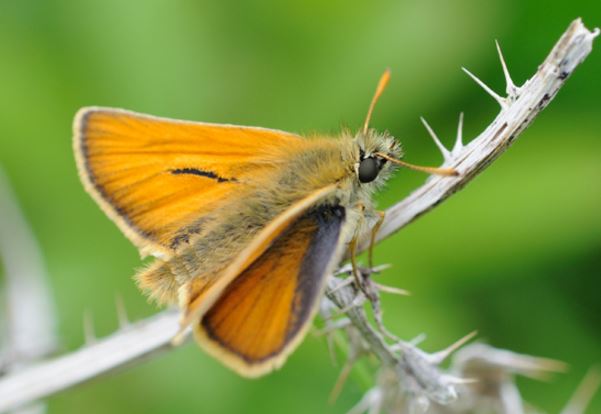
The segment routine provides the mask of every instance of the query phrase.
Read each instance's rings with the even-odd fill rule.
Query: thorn
[[[418,345],[425,341],[427,338],[427,334],[421,333],[407,342],[401,340],[390,346],[390,349],[394,351],[404,350],[408,348],[414,349],[418,349]]]
[[[455,363],[462,366],[468,361],[473,360],[478,360],[480,365],[484,367],[494,366],[504,372],[512,374],[516,374],[539,380],[547,379],[550,373],[559,372],[565,372],[567,365],[560,361],[519,354],[507,350],[497,349],[485,344],[477,343],[469,346],[461,350],[457,355],[458,359]]]
[[[370,414],[375,407],[378,413],[380,408],[383,401],[383,392],[377,387],[373,387],[375,388],[370,389],[356,405],[347,412],[347,414],[360,414],[364,413],[369,410]]]
[[[364,304],[366,299],[365,295],[361,292],[359,291],[357,295],[352,301],[352,302],[345,307],[339,310],[339,311],[336,316],[345,314],[349,311],[355,308],[360,307]]]
[[[393,341],[398,341],[401,339],[400,338],[392,333],[387,329],[385,328],[380,319],[379,326],[380,332],[388,338]]]
[[[328,290],[328,293],[334,293],[341,289],[350,285],[354,283],[354,279],[349,277],[340,282],[339,281],[335,287]]]
[[[83,318],[83,327],[85,343],[86,345],[90,345],[96,342],[97,340],[94,327],[92,314],[89,310],[85,310]]]
[[[466,343],[477,335],[477,331],[473,331],[466,335],[445,349],[443,350],[429,355],[428,358],[429,361],[435,364],[440,364],[454,352]]]
[[[531,378],[541,380],[545,380],[549,378],[549,374],[554,373],[559,373],[567,371],[568,365],[561,361],[545,358],[534,357],[512,353],[513,358],[508,366],[521,375]]]
[[[378,329],[383,335],[396,342],[400,342],[400,339],[395,335],[388,331],[384,325],[383,320],[383,314],[379,297],[377,294],[370,300],[372,307],[374,320],[376,324]],[[371,283],[376,286],[378,285],[372,282]]]
[[[513,98],[517,96],[519,89],[512,80],[509,72],[503,55],[501,49],[499,42],[495,40],[497,50],[502,67],[505,78],[506,84],[506,92],[509,98]]]
[[[444,378],[447,383],[455,385],[465,385],[477,383],[479,382],[479,379],[475,378],[463,378],[450,375],[445,375]]]
[[[584,413],[587,407],[601,385],[601,372],[598,367],[592,367],[587,373],[585,377],[581,382],[565,408],[561,412],[561,414],[571,414]]]
[[[350,263],[348,263],[338,269],[334,274],[336,276],[344,274],[351,275],[352,271],[352,267]]]
[[[337,364],[336,354],[335,349],[334,339],[333,335],[329,334],[327,335],[326,336],[326,342],[328,350],[329,355],[333,366],[336,366]]]
[[[427,130],[437,146],[441,152],[445,161],[450,159],[451,158],[451,154],[441,142],[433,130],[427,122],[423,117],[420,117],[421,120],[423,124]]]
[[[384,329],[382,333],[383,334],[389,339],[393,341],[398,341],[399,339],[399,337],[391,333],[389,330],[385,329]]]
[[[389,286],[377,283],[374,283],[378,290],[387,293],[394,294],[402,296],[410,296],[411,294],[409,291],[399,288]]]
[[[507,103],[506,99],[500,96],[496,93],[482,81],[464,67],[462,67],[462,70],[469,76],[480,86],[494,99],[498,102],[502,109],[508,108],[507,107]]]
[[[371,273],[377,274],[380,273],[385,270],[389,269],[393,267],[392,264],[383,264],[374,267],[371,269]]]
[[[409,341],[409,345],[410,344],[416,347],[417,346],[421,343],[425,341],[427,339],[427,335],[425,333],[421,333]]]
[[[130,325],[130,323],[125,306],[122,295],[118,294],[115,297],[116,308],[117,314],[118,323],[120,328],[123,329]]]
[[[382,265],[375,266],[371,269],[367,269],[360,267],[360,268],[364,273],[366,272],[370,274],[376,274],[388,269],[392,267],[392,264],[380,264]],[[338,269],[334,274],[336,276],[345,274],[348,275],[352,275],[352,264],[346,264]]]
[[[351,372],[353,366],[356,361],[354,358],[349,358],[347,360],[342,368],[340,373],[337,379],[335,384],[330,393],[328,402],[333,405],[339,396],[348,377]]]
[[[336,320],[329,323],[323,328],[314,332],[315,336],[326,336],[335,331],[339,329],[342,329],[350,325],[351,325],[351,321],[347,318],[342,318]]]
[[[454,146],[451,152],[454,154],[458,153],[463,147],[464,146],[463,141],[463,130],[464,114],[462,111],[459,115],[459,119],[458,124],[456,139]]]

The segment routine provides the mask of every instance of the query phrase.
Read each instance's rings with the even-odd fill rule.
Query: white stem
[[[566,406],[561,412],[561,414],[584,414],[585,411],[590,402],[601,385],[601,372],[598,367],[593,367],[589,371],[578,387],[574,394]]]
[[[23,364],[47,355],[56,349],[57,341],[55,330],[56,322],[54,306],[41,253],[34,236],[31,231],[16,202],[4,173],[0,169],[0,263],[4,263],[6,310],[0,313],[5,318],[6,336],[4,349],[6,362],[13,366]]]
[[[2,362],[5,366],[0,369],[12,373],[17,372],[47,356],[56,350],[57,345],[55,308],[49,286],[41,252],[33,234],[20,210],[4,172],[0,168],[0,262],[4,264],[5,284],[5,309],[0,315],[5,329]],[[45,403],[30,403],[25,406],[15,408],[12,414],[43,414],[46,410]]]
[[[171,340],[179,328],[179,312],[175,310],[166,310],[154,316],[131,325],[127,328],[119,331],[108,337],[68,354],[10,374],[0,381],[0,412],[4,412],[27,403],[41,399],[50,395],[121,367],[139,362],[171,348]]]

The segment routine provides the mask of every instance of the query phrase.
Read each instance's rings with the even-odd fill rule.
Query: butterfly
[[[155,256],[154,262],[138,272],[135,278],[140,288],[159,304],[179,304],[182,314],[182,327],[191,326],[196,340],[206,351],[243,376],[256,377],[280,367],[303,338],[311,323],[328,277],[339,263],[346,249],[350,250],[354,273],[357,277],[355,253],[359,233],[373,224],[372,243],[383,217],[375,208],[372,196],[398,166],[444,175],[456,175],[456,170],[416,166],[400,160],[402,153],[400,143],[390,135],[368,128],[374,106],[389,80],[390,74],[387,70],[381,77],[362,129],[355,134],[344,132],[335,137],[323,136],[307,137],[265,128],[183,121],[156,117],[114,108],[86,107],[77,113],[74,123],[74,151],[80,177],[86,190],[136,247],[142,256]]]

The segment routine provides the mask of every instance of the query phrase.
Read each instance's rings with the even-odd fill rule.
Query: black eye
[[[358,172],[358,178],[361,183],[368,183],[373,181],[378,175],[380,168],[379,168],[377,160],[374,158],[369,157],[364,159],[360,161]]]

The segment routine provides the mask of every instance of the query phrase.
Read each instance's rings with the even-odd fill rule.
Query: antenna
[[[368,129],[373,110],[379,98],[386,87],[390,79],[390,70],[387,68],[380,78],[374,95],[370,104],[366,118],[363,127],[363,134],[366,134]]]
[[[458,171],[453,168],[444,168],[432,167],[420,166],[412,164],[399,160],[388,155],[380,152],[374,154],[391,162],[409,169],[443,176],[457,176],[459,175]]]

